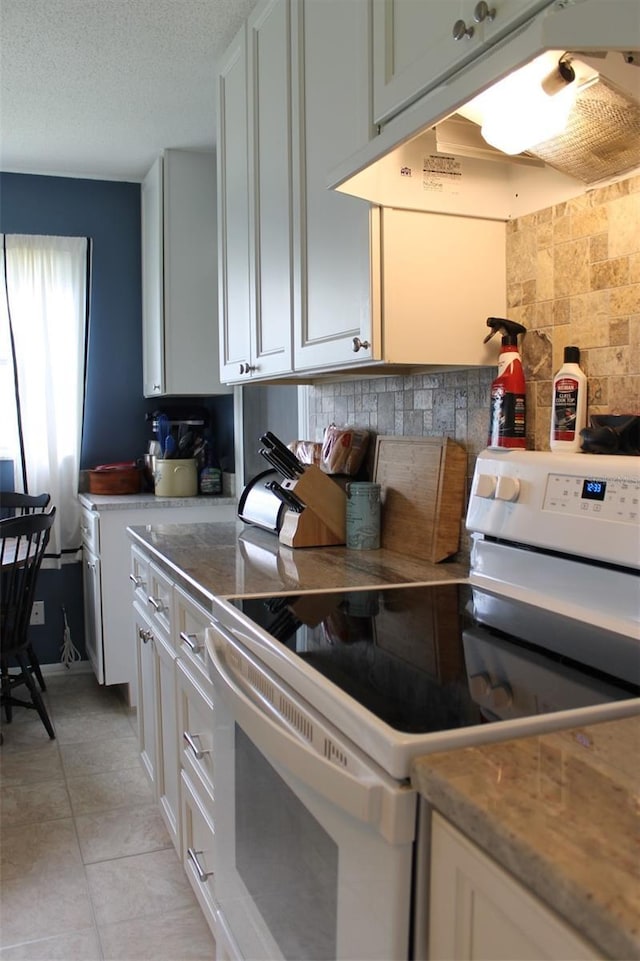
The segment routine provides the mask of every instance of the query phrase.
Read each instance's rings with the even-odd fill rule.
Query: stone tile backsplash
[[[581,366],[588,378],[588,413],[640,413],[640,177],[632,177],[510,222],[507,227],[507,292],[508,316],[528,327],[521,345],[527,384],[528,449],[549,450],[552,378],[562,363],[564,347],[573,343],[581,349]],[[470,479],[477,454],[486,444],[490,387],[497,368],[489,367],[400,376],[366,377],[316,385],[309,390],[310,439],[321,440],[324,428],[332,422],[368,429],[375,434],[426,436],[448,435],[467,449]],[[484,318],[478,319],[478,336],[484,336]]]

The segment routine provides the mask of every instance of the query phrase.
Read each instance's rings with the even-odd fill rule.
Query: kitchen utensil
[[[194,436],[192,431],[188,429],[183,430],[181,429],[179,433],[178,446],[178,456],[185,458],[193,455],[193,446]]]
[[[300,474],[304,473],[305,467],[297,458],[289,448],[275,435],[268,430],[260,439],[264,446],[276,454],[281,463],[285,464],[295,474]]]
[[[164,459],[169,459],[175,456],[177,447],[176,442],[174,438],[171,434],[168,434],[165,439],[164,446]]]
[[[160,445],[160,454],[163,455],[165,448],[166,440],[170,433],[170,424],[169,419],[166,414],[162,413],[158,415],[156,423],[156,429],[158,441]]]
[[[283,476],[288,479],[294,479],[296,475],[288,466],[281,461],[277,454],[273,449],[269,450],[260,447],[259,452],[262,457]]]
[[[419,437],[383,436],[377,438],[374,467],[374,481],[381,485],[382,506],[381,547],[436,563],[455,553],[458,549],[463,511],[467,462],[466,452],[460,445],[445,437]]]
[[[272,490],[285,506],[286,506],[297,513],[301,513],[304,509],[304,506],[296,496],[289,491],[284,489],[280,484],[275,481],[270,481],[265,485],[268,490]]]

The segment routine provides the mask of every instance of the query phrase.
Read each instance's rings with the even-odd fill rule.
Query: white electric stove
[[[408,780],[413,759],[421,754],[640,713],[639,573],[640,569],[640,458],[489,450],[478,457],[466,520],[474,541],[468,581],[216,601],[207,643],[216,698],[214,744],[221,785],[215,801],[217,847],[216,894],[219,903],[220,937],[230,958],[408,958],[414,853],[421,841],[416,832],[416,796]]]

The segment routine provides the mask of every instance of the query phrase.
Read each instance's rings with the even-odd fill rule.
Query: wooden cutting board
[[[446,437],[419,437],[381,436],[377,438],[374,465],[374,481],[380,484],[382,501],[381,540],[382,547],[437,563],[456,553],[459,546],[461,523],[463,513],[467,462],[466,451],[462,446]]]

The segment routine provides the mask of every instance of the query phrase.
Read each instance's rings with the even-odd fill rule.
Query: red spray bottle
[[[499,331],[503,332],[501,349],[498,361],[498,374],[491,385],[491,401],[488,446],[506,448],[526,449],[526,386],[522,363],[518,348],[518,335],[526,332],[526,327],[509,319],[489,317],[486,323],[492,330],[484,339],[485,343]]]

